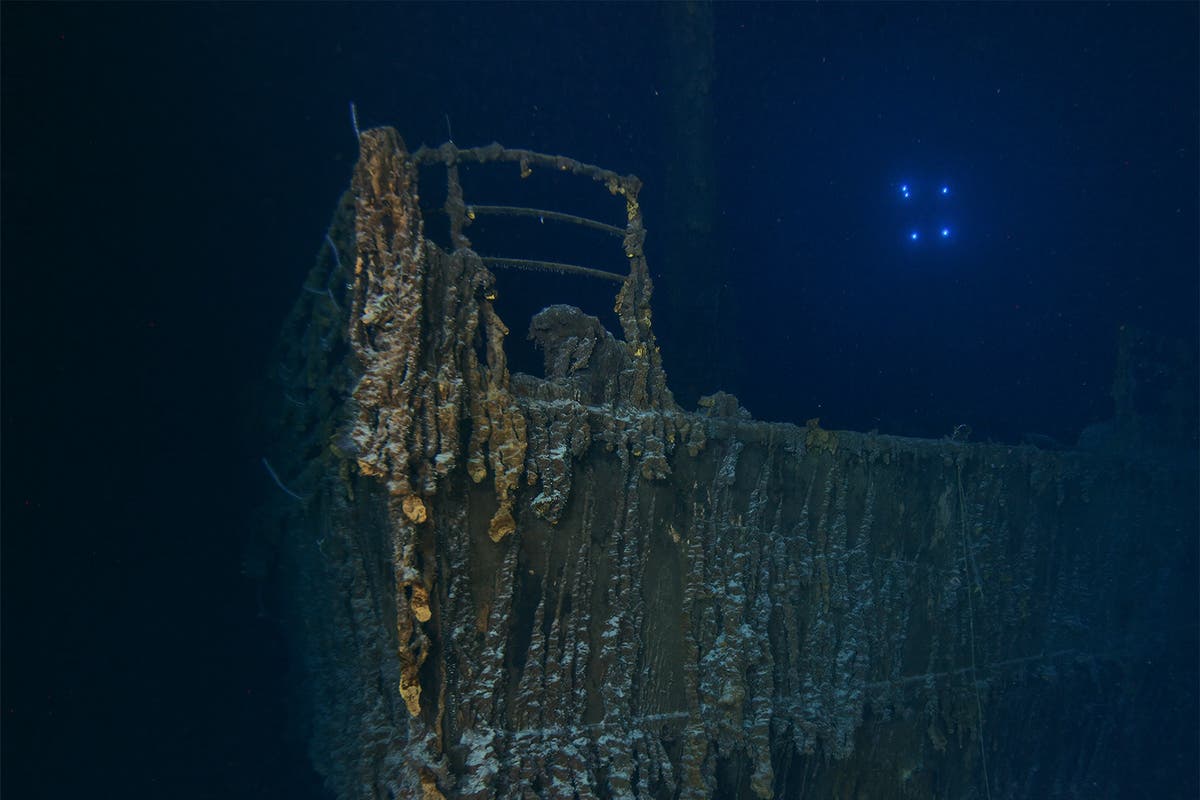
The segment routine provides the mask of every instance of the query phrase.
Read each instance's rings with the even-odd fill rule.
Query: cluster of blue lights
[[[912,201],[916,193],[913,185],[909,183],[901,183],[898,188],[903,201]],[[948,240],[952,238],[952,227],[946,223],[935,226],[936,238],[943,240]],[[921,228],[914,227],[909,230],[908,239],[912,242],[920,242],[924,237]],[[951,187],[947,184],[940,184],[935,192],[935,197],[946,198],[951,195]],[[938,207],[939,212],[945,211],[939,202]]]
[[[947,227],[942,227],[942,229],[937,231],[937,235],[941,237],[941,239],[949,239],[950,235],[950,229]],[[910,230],[908,233],[908,239],[915,241],[920,241],[920,230]]]
[[[901,194],[904,199],[910,199],[914,193],[911,185],[907,183],[902,183],[899,188]],[[947,185],[941,185],[937,193],[942,196],[949,196],[950,192],[950,187]]]

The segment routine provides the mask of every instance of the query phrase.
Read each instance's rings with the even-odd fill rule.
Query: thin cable
[[[974,693],[977,713],[977,725],[979,733],[980,750],[986,798],[990,799],[990,783],[988,775],[982,716],[982,706],[979,693],[976,666],[973,596],[973,587],[979,585],[980,579],[976,568],[975,581],[967,589],[969,621],[970,667],[971,682]],[[957,486],[960,505],[960,522],[961,538],[964,556],[964,568],[970,573],[973,562],[970,557],[966,524],[966,510],[962,479],[962,465],[960,460],[957,465]]]
[[[298,501],[305,502],[305,497],[288,488],[282,481],[272,467],[267,459],[263,456],[262,463],[268,473],[277,486],[284,492]]]

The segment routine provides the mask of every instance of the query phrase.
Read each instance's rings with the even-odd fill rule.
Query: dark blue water
[[[1087,425],[1109,418],[1118,326],[1135,325],[1197,347],[1197,10],[1195,4],[936,6],[727,5],[714,10],[711,45],[682,38],[681,6],[128,6],[4,4],[2,15],[3,523],[3,787],[14,797],[63,797],[101,785],[128,797],[322,797],[299,741],[287,737],[287,648],[269,607],[241,574],[241,550],[262,480],[251,393],[357,156],[348,107],[355,101],[361,125],[395,125],[410,145],[491,142],[565,154],[642,177],[660,344],[670,380],[686,407],[714,389],[732,390],[756,417],[939,438],[968,423],[977,439],[1015,441],[1032,432],[1069,445]],[[689,256],[684,209],[699,196],[712,208]],[[680,133],[681,106],[705,111],[702,141]],[[514,348],[526,326],[520,291],[512,294]],[[681,78],[679,63],[709,64],[710,80]],[[603,308],[609,289],[564,287]],[[689,168],[710,177],[701,191],[685,187]]]

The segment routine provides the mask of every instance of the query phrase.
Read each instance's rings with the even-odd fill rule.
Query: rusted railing
[[[643,257],[644,231],[637,197],[642,183],[636,176],[623,175],[566,157],[549,155],[527,150],[505,148],[495,143],[484,147],[460,149],[452,143],[446,143],[436,148],[422,147],[413,154],[413,161],[419,165],[445,165],[447,172],[447,196],[445,211],[449,219],[451,244],[454,248],[471,246],[463,231],[479,216],[525,217],[574,225],[621,237],[626,258],[631,260]],[[624,228],[577,215],[552,210],[508,205],[468,204],[464,200],[457,166],[463,163],[513,163],[519,165],[520,178],[526,178],[537,168],[585,176],[603,184],[614,195],[620,195],[625,200],[627,224]],[[490,267],[555,272],[623,282],[628,278],[627,274],[562,262],[482,254],[481,259]]]

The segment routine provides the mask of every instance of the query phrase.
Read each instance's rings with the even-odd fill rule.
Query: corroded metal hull
[[[1176,774],[1149,736],[1186,736],[1194,722],[1195,630],[1174,627],[1166,610],[1194,606],[1196,465],[1108,454],[882,436],[753,421],[727,394],[708,398],[688,413],[671,399],[653,332],[637,180],[564,159],[498,148],[407,151],[393,130],[366,130],[354,182],[282,336],[272,462],[294,495],[276,498],[276,528],[314,763],[340,798],[424,797],[1114,797]],[[530,333],[546,355],[543,378],[508,372],[503,325],[492,304],[499,282],[465,237],[473,208],[464,202],[456,171],[464,163],[516,163],[522,172],[553,168],[596,180],[625,206],[624,254],[630,267],[615,300],[621,339],[575,308],[551,307],[534,319]],[[416,176],[421,164],[446,166],[451,248],[444,250],[425,237]]]

